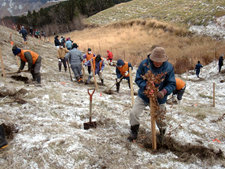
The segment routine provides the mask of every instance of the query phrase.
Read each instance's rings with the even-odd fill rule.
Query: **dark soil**
[[[17,81],[24,81],[22,82],[27,83],[28,79],[27,77],[24,77],[20,75],[14,75],[12,76],[11,77],[11,78]]]
[[[152,144],[151,137],[151,133],[143,134],[141,134],[136,142],[139,145],[148,151],[151,151],[155,153],[164,153],[170,151],[177,155],[178,157],[178,159],[176,160],[188,163],[192,163],[198,159],[202,160],[203,161],[207,160],[207,162],[209,165],[213,165],[213,162],[217,159],[225,160],[225,158],[223,153],[221,150],[217,151],[213,149],[208,148],[201,145],[193,145],[189,143],[187,144],[182,144],[182,142],[179,142],[170,137],[165,135],[163,145],[159,145],[161,144],[157,143],[157,150],[155,151],[152,150]]]

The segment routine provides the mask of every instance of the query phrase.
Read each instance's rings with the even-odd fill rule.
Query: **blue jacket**
[[[156,75],[162,73],[167,73],[163,78],[165,77],[165,80],[160,83],[159,86],[159,91],[163,89],[166,89],[167,93],[163,99],[158,99],[159,104],[163,104],[166,102],[167,98],[167,96],[173,92],[175,90],[176,86],[175,76],[173,66],[168,61],[164,62],[160,68],[156,68],[153,64],[153,62],[148,58],[142,61],[138,68],[135,81],[136,83],[139,87],[138,96],[144,100],[145,102],[145,103],[149,104],[149,98],[143,93],[145,89],[146,85],[146,80],[142,80],[144,79],[140,76],[146,74],[148,70],[150,70]]]
[[[23,37],[26,37],[27,36],[27,32],[26,29],[22,28],[24,29],[21,29],[19,33],[22,34]]]

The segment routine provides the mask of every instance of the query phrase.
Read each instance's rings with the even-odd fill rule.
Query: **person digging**
[[[127,139],[131,142],[137,139],[139,130],[140,122],[139,118],[144,109],[148,104],[149,106],[149,98],[143,93],[147,90],[145,89],[149,86],[146,86],[147,82],[148,81],[143,79],[144,76],[149,70],[155,75],[163,74],[159,83],[158,84],[154,84],[158,89],[157,93],[156,94],[158,104],[158,108],[156,112],[156,123],[159,129],[160,133],[157,139],[160,143],[162,145],[165,132],[166,132],[166,126],[167,128],[165,116],[166,114],[166,109],[165,105],[167,98],[167,96],[173,92],[176,86],[174,71],[172,64],[167,61],[168,59],[165,52],[164,48],[160,47],[156,47],[152,52],[151,55],[141,62],[138,68],[135,81],[139,88],[138,93],[138,97],[136,97],[134,105],[130,113],[130,126],[131,124],[130,131],[131,129],[130,135]]]
[[[175,78],[176,82],[176,88],[173,92],[172,97],[172,102],[175,103],[177,102],[179,104],[181,103],[182,97],[185,91],[186,85],[186,83],[182,80],[179,78]],[[175,95],[177,95],[177,99],[176,101]]]
[[[30,50],[25,50],[18,48],[15,44],[12,49],[13,54],[19,56],[21,61],[20,66],[17,72],[18,73],[19,73],[23,70],[26,63],[27,61],[28,63],[28,71],[32,74],[33,80],[34,82],[35,80],[38,84],[39,87],[41,83],[40,67],[41,69],[41,61],[42,59],[40,55]]]
[[[129,68],[130,66],[133,71],[133,68],[131,64],[132,63],[124,62],[123,60],[119,59],[118,61],[117,59],[116,73],[117,77],[116,81],[117,81],[116,85],[117,91],[118,93],[120,88],[120,81],[121,83],[122,79],[126,79],[128,81],[128,85],[130,89],[130,83],[129,72]]]
[[[93,69],[92,71],[95,72],[95,76],[97,73],[98,75],[101,80],[101,84],[104,85],[103,72],[105,66],[104,61],[101,56],[101,55],[98,54],[96,57],[94,57],[90,60],[84,63],[85,66],[88,66],[92,61]],[[92,73],[90,73],[86,82],[85,83],[85,84],[89,84],[92,77]]]

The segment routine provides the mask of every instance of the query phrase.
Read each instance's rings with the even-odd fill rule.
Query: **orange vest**
[[[121,67],[117,67],[120,72],[122,76],[127,77],[129,77],[129,72],[127,76],[125,76],[125,72],[128,71],[129,71],[128,62],[124,62],[126,63]]]
[[[93,60],[93,68],[95,73],[95,67],[96,69],[95,65],[96,67],[95,61],[96,57],[94,57]],[[102,66],[103,61],[102,57],[101,59],[99,67],[100,71]]]
[[[184,88],[186,84],[184,81],[178,78],[175,78],[176,82],[176,90],[180,90]]]
[[[32,56],[33,64],[35,64],[36,60],[37,60],[39,55],[36,53],[30,50],[21,50],[21,53],[19,55],[22,61],[23,59],[24,62],[28,62],[27,61],[24,55],[25,52],[30,52],[31,56]]]
[[[91,60],[94,56],[94,54],[88,54],[87,52],[86,57],[87,62],[88,61]]]

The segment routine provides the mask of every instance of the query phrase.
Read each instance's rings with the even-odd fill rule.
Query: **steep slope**
[[[187,86],[182,105],[167,105],[167,112],[168,129],[166,135],[166,139],[165,146],[154,152],[149,148],[144,145],[151,143],[149,108],[147,107],[141,118],[141,125],[140,134],[136,144],[127,142],[126,138],[129,133],[129,112],[131,108],[130,93],[127,83],[123,81],[121,87],[121,92],[108,95],[102,92],[106,89],[106,86],[100,86],[100,90],[93,95],[93,120],[97,121],[97,129],[83,130],[83,123],[88,121],[89,113],[89,96],[86,91],[94,85],[87,86],[70,81],[69,74],[62,72],[58,72],[56,54],[56,49],[53,44],[40,41],[33,38],[29,38],[28,45],[23,46],[21,38],[18,33],[4,27],[0,27],[0,42],[6,70],[10,72],[18,69],[15,58],[12,54],[10,43],[8,39],[11,31],[13,40],[20,47],[33,50],[42,56],[42,87],[37,87],[29,83],[25,84],[21,82],[13,80],[8,74],[4,80],[1,76],[0,87],[0,91],[9,91],[8,93],[17,92],[17,97],[24,100],[25,102],[18,102],[14,96],[6,95],[0,98],[0,122],[16,124],[19,130],[12,140],[9,140],[9,146],[0,152],[1,168],[109,168],[113,169],[118,168],[225,168],[224,124],[224,83],[219,82],[225,78],[224,74],[217,74],[215,63],[205,66],[200,75],[204,79],[198,79],[191,74],[191,70],[188,75],[182,75],[186,80]],[[107,65],[104,71],[105,82],[107,86],[112,85],[115,77],[115,67],[111,67]],[[212,82],[216,82],[216,108],[211,107],[212,99],[209,97],[211,93]],[[20,75],[30,78],[30,74],[23,73]],[[134,66],[133,77],[135,77],[136,68]],[[216,137],[220,142],[215,141]]]

